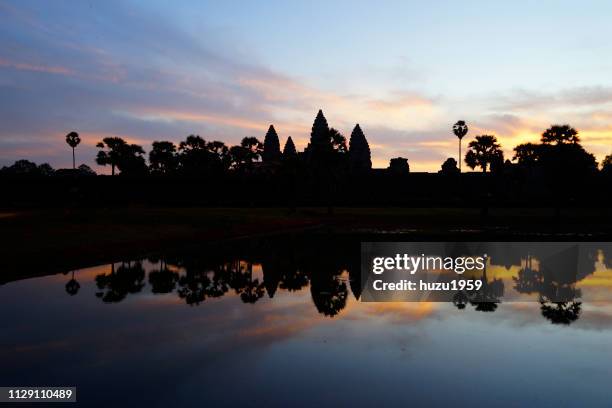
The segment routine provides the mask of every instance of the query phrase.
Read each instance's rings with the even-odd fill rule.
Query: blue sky
[[[372,147],[374,166],[385,167],[391,157],[406,156],[414,170],[436,171],[445,158],[456,155],[456,141],[449,131],[453,122],[463,118],[471,126],[468,138],[484,133],[497,135],[509,157],[514,144],[536,140],[549,124],[567,122],[579,129],[585,146],[600,159],[612,152],[612,60],[611,27],[612,3],[555,1],[524,2],[292,1],[51,1],[0,1],[0,166],[23,157],[60,167],[70,165],[71,157],[62,137],[71,130],[79,131],[84,141],[77,151],[79,161],[93,166],[96,142],[106,136],[120,136],[149,148],[151,141],[164,139],[178,142],[194,132],[208,139],[236,143],[244,136],[263,137],[269,124],[274,122],[282,142],[291,134],[299,148],[304,148],[316,111],[322,107],[330,124],[348,135],[355,123],[360,123]]]

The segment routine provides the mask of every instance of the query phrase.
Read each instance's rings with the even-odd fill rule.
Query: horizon
[[[329,123],[347,137],[358,122],[371,145],[373,168],[386,168],[391,157],[407,157],[412,171],[436,172],[447,157],[457,157],[457,140],[450,128],[460,118],[471,128],[463,143],[464,148],[478,134],[494,134],[510,160],[514,145],[539,141],[541,133],[552,124],[568,123],[578,130],[584,147],[600,161],[612,151],[612,85],[607,77],[612,63],[611,47],[606,41],[612,32],[606,20],[612,6],[601,1],[584,4],[549,2],[504,5],[475,1],[466,4],[420,5],[389,1],[377,9],[360,2],[285,4],[281,2],[221,4],[186,2],[177,7],[160,1],[87,3],[69,2],[0,1],[0,74],[0,167],[22,159],[68,168],[73,158],[63,139],[68,132],[77,130],[83,141],[77,150],[77,164],[85,163],[99,173],[107,172],[95,163],[96,143],[104,137],[119,136],[148,150],[154,140],[169,140],[177,143],[190,134],[235,145],[246,135],[262,140],[269,125],[274,123],[282,146],[290,135],[300,151],[306,146],[317,110],[322,108]]]

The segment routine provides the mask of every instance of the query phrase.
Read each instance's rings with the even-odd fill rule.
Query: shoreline
[[[612,239],[612,210],[568,209],[558,218],[551,209],[490,209],[485,217],[478,208],[334,208],[331,215],[326,208],[299,208],[294,213],[282,208],[166,208],[128,207],[124,208],[103,208],[53,209],[23,211],[7,209],[0,211],[0,228],[2,232],[0,255],[4,265],[0,274],[0,285],[15,280],[58,273],[156,253],[215,244],[223,244],[237,240],[311,231],[330,234],[372,237],[389,241],[397,240],[444,241],[481,240],[512,241],[546,239],[554,241],[564,240],[605,241]]]

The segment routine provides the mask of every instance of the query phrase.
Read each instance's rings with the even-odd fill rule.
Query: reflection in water
[[[80,284],[76,281],[75,276],[75,271],[73,270],[72,272],[71,279],[66,283],[65,288],[66,292],[70,295],[73,296],[77,294],[80,288]]]
[[[486,283],[480,293],[456,292],[452,303],[370,303],[357,301],[362,294],[360,241],[318,238],[287,237],[239,243],[202,251],[183,251],[80,270],[73,273],[19,281],[0,286],[0,319],[4,324],[0,338],[0,359],[4,362],[0,382],[11,384],[42,384],[51,381],[78,386],[80,398],[94,406],[107,406],[109,394],[119,405],[174,406],[357,406],[387,405],[448,406],[460,401],[462,406],[609,406],[608,379],[612,372],[612,304],[597,303],[609,298],[612,285],[611,251],[596,246],[577,253],[570,251],[558,254],[520,248],[510,254],[491,254],[481,277]],[[478,392],[465,392],[474,389],[474,378],[478,378]],[[580,373],[579,381],[566,373]]]
[[[513,277],[515,288],[519,293],[538,294],[541,307],[541,314],[553,324],[563,324],[568,325],[578,319],[581,311],[581,302],[574,300],[581,296],[581,291],[576,286],[577,282],[594,273],[599,250],[585,245],[581,251],[576,245],[552,256],[540,253],[539,254],[536,247],[521,260],[523,264],[516,277]]]
[[[476,311],[487,312],[492,312],[496,310],[504,294],[504,282],[500,279],[494,278],[491,281],[487,275],[487,266],[486,263],[481,277],[482,287],[479,291],[473,292],[458,291],[453,297],[452,304],[460,310],[464,310],[469,302],[474,307]]]
[[[99,290],[96,294],[104,303],[117,303],[134,294],[142,293],[147,280],[152,294],[175,294],[189,306],[199,305],[208,298],[219,298],[230,292],[238,295],[243,303],[254,304],[266,295],[272,299],[279,289],[291,292],[300,291],[309,286],[312,302],[319,313],[328,317],[337,316],[346,306],[349,289],[357,300],[362,292],[359,243],[348,240],[330,242],[324,239],[319,239],[306,245],[294,239],[270,240],[247,243],[205,253],[192,252],[147,258],[149,279],[145,280],[144,260],[121,262],[117,268],[112,263],[110,273],[96,275],[95,281]],[[454,295],[452,303],[458,310],[465,310],[468,304],[476,311],[495,312],[506,292],[505,285],[510,283],[513,293],[527,295],[540,302],[542,316],[554,324],[570,324],[579,318],[581,311],[581,291],[576,285],[595,272],[597,262],[610,267],[610,249],[587,246],[578,251],[577,245],[553,254],[545,249],[533,248],[523,253],[522,248],[491,255],[482,273],[483,287],[477,292],[459,292]],[[519,268],[510,280],[491,274],[489,269],[509,269]],[[77,294],[80,286],[73,277],[66,285],[66,292],[72,295]]]
[[[129,294],[139,293],[145,287],[145,272],[141,261],[130,261],[128,262],[122,262],[119,267],[115,270],[115,263],[111,264],[111,270],[110,274],[101,274],[96,277],[96,285],[100,291],[95,294],[106,303],[114,303],[122,301]]]
[[[541,311],[543,316],[555,324],[563,324],[568,325],[578,319],[581,311],[581,302],[572,301],[570,302],[543,302],[541,304]]]
[[[155,258],[149,258],[150,262],[159,264],[159,268],[150,272],[148,278],[151,285],[151,292],[161,294],[173,292],[179,279],[179,274],[168,269],[167,265],[162,258],[157,259]]]

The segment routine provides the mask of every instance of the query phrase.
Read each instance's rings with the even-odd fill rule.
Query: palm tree
[[[95,146],[100,149],[96,157],[96,163],[102,166],[111,165],[111,173],[114,177],[116,167],[120,170],[122,174],[139,174],[146,173],[148,170],[143,156],[145,152],[141,146],[134,144],[129,144],[121,138],[117,137],[106,137]]]
[[[503,162],[503,153],[501,149],[501,146],[494,135],[481,135],[474,138],[476,139],[469,143],[468,148],[470,149],[466,155],[465,161],[468,166],[473,169],[477,167],[481,167],[483,172],[486,172],[487,166],[500,160]]]
[[[465,122],[466,121],[460,120],[453,125],[453,133],[458,137],[459,141],[459,156],[458,160],[459,164],[459,172],[461,172],[461,160],[462,162],[461,153],[461,141],[464,136],[468,133],[468,127]]]
[[[578,131],[569,125],[565,124],[566,125],[553,125],[544,132],[543,133],[541,139],[542,143],[546,144],[550,144],[555,143],[556,145],[565,144],[576,144],[580,142],[580,139],[578,135]]]
[[[77,132],[72,131],[66,135],[66,143],[72,148],[73,164],[73,170],[77,169],[76,168],[75,163],[75,149],[81,141],[81,140]]]

